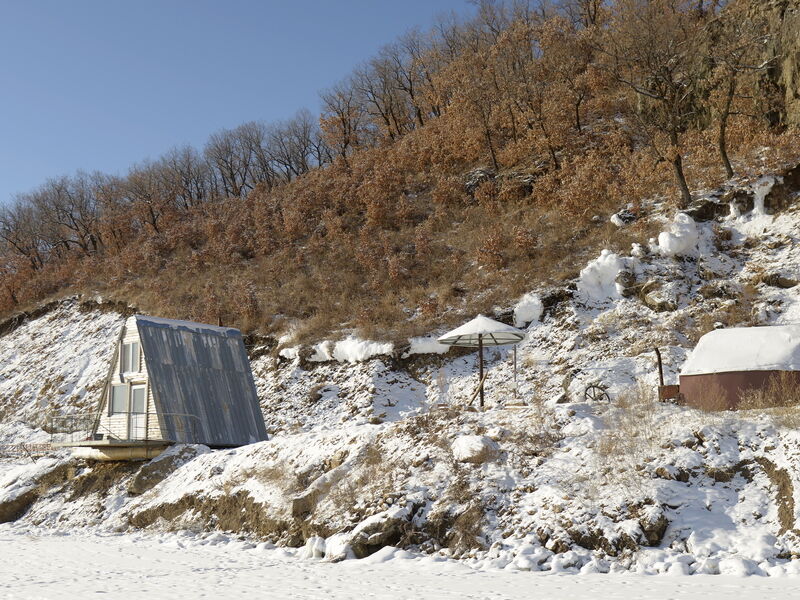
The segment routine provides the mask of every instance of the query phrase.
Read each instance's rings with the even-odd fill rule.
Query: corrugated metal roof
[[[157,411],[163,415],[195,415],[197,419],[175,417],[162,419],[163,434],[169,439],[215,446],[236,446],[266,440],[267,435],[249,362],[241,335],[237,329],[136,315],[135,319],[140,338]]]

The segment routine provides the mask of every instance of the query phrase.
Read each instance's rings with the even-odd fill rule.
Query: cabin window
[[[127,411],[127,395],[128,385],[113,385],[111,392],[110,415],[128,412]]]
[[[131,343],[122,344],[122,354],[121,358],[122,370],[123,373],[131,373],[140,371],[139,342],[133,342]]]
[[[139,386],[132,386],[131,391],[131,413],[142,414],[146,412],[146,388],[143,384]]]

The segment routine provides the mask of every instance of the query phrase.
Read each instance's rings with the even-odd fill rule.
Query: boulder
[[[453,442],[451,448],[456,461],[466,463],[479,464],[494,460],[500,455],[500,447],[496,442],[487,436],[471,435],[463,435],[456,438]]]
[[[794,288],[798,283],[797,280],[787,277],[779,273],[769,273],[761,276],[759,281],[769,286],[784,289]]]
[[[654,280],[650,280],[642,286],[640,293],[640,298],[645,305],[657,312],[671,312],[676,310],[678,306],[678,298],[672,289],[668,286],[663,285],[658,281]]]

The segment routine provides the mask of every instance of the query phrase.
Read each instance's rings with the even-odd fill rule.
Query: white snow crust
[[[521,328],[531,323],[539,320],[543,310],[543,306],[540,298],[538,294],[534,292],[529,292],[522,297],[517,303],[514,308],[514,323],[515,327]]]
[[[670,229],[671,230],[660,233],[658,237],[658,249],[662,256],[673,257],[673,256],[691,254],[696,251],[699,238],[697,226],[694,220],[688,215],[684,213],[678,213],[675,217]]]
[[[409,349],[403,354],[403,358],[407,358],[408,356],[420,354],[444,354],[449,350],[450,346],[439,343],[435,337],[414,337],[409,339]]]
[[[621,287],[615,280],[625,266],[625,262],[620,256],[604,248],[598,258],[590,262],[580,272],[577,288],[579,296],[586,302],[603,302],[621,297]]]
[[[778,370],[783,371],[800,370],[800,324],[779,326],[736,328],[714,330],[704,335],[689,356],[681,371],[681,375],[690,375],[739,371],[763,371]]]
[[[366,340],[361,340],[351,336],[336,343],[333,350],[333,358],[339,362],[346,362],[353,363],[363,361],[379,355],[391,355],[394,349],[393,344],[389,343],[383,343]]]
[[[789,598],[800,594],[800,579],[753,578],[743,579],[741,565],[733,560],[722,565],[731,575],[699,576],[691,578],[617,574],[571,578],[549,573],[521,573],[515,569],[476,571],[463,563],[438,556],[423,556],[389,546],[367,559],[334,563],[320,558],[316,547],[301,550],[277,548],[268,543],[257,543],[218,533],[200,534],[188,531],[158,535],[132,534],[123,536],[76,532],[52,532],[40,529],[0,526],[0,544],[11,559],[0,562],[0,576],[4,595],[10,598],[84,598],[91,595],[148,600],[183,598],[284,598],[350,600],[354,598],[438,600],[462,600],[528,598],[593,600],[597,598],[651,600],[668,598],[726,600],[732,597]]]

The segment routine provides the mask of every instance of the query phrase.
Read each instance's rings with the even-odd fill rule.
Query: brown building
[[[680,392],[686,404],[697,407],[714,409],[737,408],[749,389],[764,389],[772,377],[786,372],[800,384],[800,325],[721,329],[715,330],[703,336],[686,362],[680,374]]]

